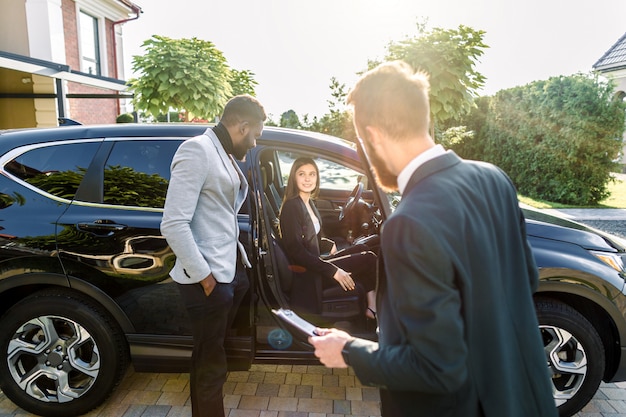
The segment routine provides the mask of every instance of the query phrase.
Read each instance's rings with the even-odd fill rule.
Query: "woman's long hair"
[[[285,190],[283,201],[284,202],[299,196],[299,190],[297,186],[296,179],[296,173],[299,168],[305,165],[309,164],[314,166],[317,174],[316,179],[316,185],[314,189],[311,194],[311,198],[316,198],[319,192],[320,184],[320,179],[319,170],[317,165],[313,159],[308,157],[300,157],[295,160],[291,168],[287,184]]]

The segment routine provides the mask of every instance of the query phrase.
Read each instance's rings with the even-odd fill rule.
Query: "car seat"
[[[264,190],[273,209],[274,209],[275,213],[279,213],[279,210],[282,203],[282,198],[276,187],[275,170],[272,161],[264,161],[261,166],[261,170],[265,172],[265,179],[263,184]]]
[[[280,203],[276,208],[275,201],[272,205],[273,196],[271,196],[271,193],[268,193],[269,189],[267,186],[268,181],[268,177],[273,174],[268,174],[268,170],[266,166],[261,166],[261,177],[263,189],[263,206],[265,211],[267,212],[269,221],[273,232],[276,236],[279,236],[279,220],[278,215],[280,208]]]
[[[358,282],[355,291],[346,292],[339,286],[326,289],[322,291],[322,309],[320,315],[321,320],[326,323],[331,323],[348,320],[356,318],[361,319],[364,317],[364,312],[366,303],[364,290]],[[276,266],[281,289],[288,302],[289,302],[294,276],[294,268],[289,261],[277,238],[273,234],[271,237],[271,243],[274,250]],[[288,306],[298,313],[298,306],[292,305]]]

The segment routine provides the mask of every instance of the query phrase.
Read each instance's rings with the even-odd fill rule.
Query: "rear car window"
[[[164,206],[165,198],[170,177],[170,167],[172,159],[182,140],[137,140],[135,141],[122,141],[116,142],[106,162],[104,170],[104,203],[115,205],[160,208]]]
[[[4,167],[6,171],[37,188],[55,196],[69,200],[73,199],[92,159],[99,147],[100,142],[85,142],[47,146],[30,150],[9,161]]]

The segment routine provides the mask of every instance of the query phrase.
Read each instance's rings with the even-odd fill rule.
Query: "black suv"
[[[131,362],[137,371],[187,372],[192,343],[188,323],[176,286],[168,275],[175,259],[159,230],[172,156],[183,139],[203,133],[207,125],[119,125],[107,126],[78,126],[3,132],[0,137],[0,349],[7,357],[0,362],[0,385],[4,393],[19,406],[35,414],[66,417],[87,412],[108,397]],[[239,215],[240,237],[254,266],[249,272],[251,287],[226,342],[231,370],[249,369],[251,362],[317,363],[305,341],[276,320],[270,309],[281,307],[299,309],[289,304],[289,287],[294,275],[276,238],[275,221],[290,165],[298,156],[314,156],[320,168],[322,183],[317,205],[324,218],[324,234],[346,244],[364,244],[377,253],[380,227],[400,196],[385,194],[375,187],[372,176],[355,145],[344,140],[302,131],[266,128],[256,147],[250,151],[241,167],[250,180],[250,197]],[[528,236],[540,269],[541,283],[535,298],[547,359],[552,374],[555,400],[562,415],[573,415],[593,397],[601,381],[626,381],[626,345],[625,246],[619,239],[565,220],[526,209]],[[359,336],[375,339],[375,332],[365,319],[363,299],[358,292],[329,291],[323,295],[323,312],[312,319],[316,324],[340,326]]]

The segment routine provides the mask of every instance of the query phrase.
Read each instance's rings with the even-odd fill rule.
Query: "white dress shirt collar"
[[[402,195],[410,179],[413,174],[421,165],[430,160],[442,155],[446,152],[442,145],[439,144],[431,148],[420,154],[407,164],[400,173],[397,178],[398,188]]]

